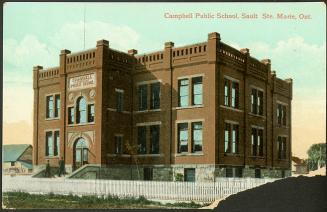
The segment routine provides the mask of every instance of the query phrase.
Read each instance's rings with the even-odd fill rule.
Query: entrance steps
[[[33,174],[32,175],[33,178],[48,178],[45,175],[45,167],[37,171]],[[53,177],[55,177],[55,175],[58,175],[59,169],[59,167],[50,167],[50,178]]]
[[[66,178],[73,179],[99,179],[100,177],[100,170],[101,166],[100,165],[90,164],[86,164],[74,171],[70,174],[66,176]]]

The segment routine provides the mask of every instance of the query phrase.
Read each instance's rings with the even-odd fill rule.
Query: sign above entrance
[[[89,74],[80,76],[73,77],[69,79],[68,88],[68,90],[77,90],[89,88],[97,86],[96,85],[96,74],[94,73]]]

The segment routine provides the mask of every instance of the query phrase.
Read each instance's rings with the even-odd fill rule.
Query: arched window
[[[84,97],[80,97],[77,101],[77,123],[86,123],[87,119],[87,115],[86,110],[87,106],[86,105],[86,101]]]

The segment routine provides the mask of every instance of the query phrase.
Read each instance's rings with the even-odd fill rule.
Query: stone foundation
[[[159,165],[150,166],[122,165],[107,166],[103,165],[102,166],[89,164],[85,169],[75,174],[73,178],[88,179],[99,179],[122,180],[145,180],[144,171],[148,167],[152,172],[152,181],[185,181],[185,169],[193,169],[195,172],[195,181],[200,182],[210,182],[219,181],[219,178],[223,178],[227,177],[226,172],[226,168],[230,169],[228,173],[232,173],[233,177],[238,177],[236,174],[236,170],[242,169],[242,178],[255,178],[255,170],[260,168],[251,167],[247,166],[243,167],[223,166],[211,165],[197,164],[173,165],[169,166]],[[261,168],[259,173],[261,178],[282,178],[291,176],[291,170],[271,169],[265,169]],[[71,174],[72,167],[66,164],[66,172]],[[42,166],[36,166],[36,171],[46,167]]]

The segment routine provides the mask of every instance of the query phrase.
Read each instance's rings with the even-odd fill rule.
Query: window
[[[120,91],[116,91],[116,104],[117,112],[122,112],[123,110],[124,96],[124,92],[123,92],[119,90]]]
[[[146,154],[146,127],[144,126],[139,126],[138,129],[138,153],[141,154]]]
[[[60,142],[59,131],[55,131],[54,134],[54,156],[59,156],[60,148]]]
[[[195,169],[193,168],[186,168],[188,169],[184,169],[184,181],[189,182],[195,182]]]
[[[226,167],[226,177],[231,178],[233,177],[236,178],[234,177],[238,178],[242,178],[243,174],[243,170],[242,167]]]
[[[239,126],[237,125],[232,125],[232,153],[238,153],[238,149],[239,137]]]
[[[60,140],[59,131],[53,131],[55,132],[49,131],[47,132],[46,133],[46,156],[59,156],[60,148]]]
[[[155,83],[151,84],[151,94],[150,105],[150,109],[159,109],[160,107],[160,82]]]
[[[263,130],[259,129],[257,132],[258,136],[257,139],[258,148],[259,156],[263,156]]]
[[[286,137],[280,136],[278,136],[277,145],[278,160],[279,159],[286,159]]]
[[[15,166],[15,162],[11,162],[11,166]]]
[[[262,129],[252,128],[251,139],[251,155],[254,156],[263,156],[263,131]]]
[[[251,113],[256,114],[257,114],[257,106],[256,108],[257,102],[257,91],[256,89],[252,89],[251,94]]]
[[[233,177],[233,168],[226,168],[226,177],[230,178]]]
[[[262,91],[258,91],[258,98],[257,102],[258,112],[259,115],[263,115],[263,93]]]
[[[123,147],[123,140],[122,142],[123,137],[121,136],[115,136],[115,154],[122,154],[123,150],[122,151]]]
[[[77,102],[77,123],[86,123],[86,101],[84,97],[80,97]]]
[[[230,103],[229,99],[230,95],[230,89],[229,91],[230,87],[229,84],[229,80],[225,79],[224,82],[224,104],[225,106],[229,106],[229,101]]]
[[[53,118],[54,116],[53,100],[53,96],[47,96],[46,99],[46,108],[47,106],[46,113],[46,118]]]
[[[181,79],[183,80],[179,80],[179,106],[182,107],[188,106],[189,94],[189,80],[187,79]]]
[[[225,136],[224,140],[225,148],[224,147],[225,153],[231,153],[236,154],[238,153],[239,139],[239,126],[240,125],[236,124],[225,123],[225,131],[224,136]]]
[[[153,180],[153,169],[148,167],[145,167],[144,169],[144,173],[143,177],[144,175],[144,180],[149,181]]]
[[[230,143],[229,145],[230,139],[230,125],[229,123],[225,123],[224,139],[225,143],[224,147],[225,153],[231,152],[230,151]]]
[[[232,96],[231,101],[232,99],[231,106],[234,108],[238,108],[239,100],[239,84],[236,82],[232,82]]]
[[[193,122],[192,125],[192,152],[201,152],[202,150],[202,122]]]
[[[242,167],[236,167],[235,170],[235,177],[242,178],[243,176],[243,171]]]
[[[203,90],[202,81],[202,77],[196,77],[192,79],[192,89],[193,93],[192,104],[195,105],[202,105],[203,101]]]
[[[150,126],[150,149],[151,147],[150,152],[152,154],[159,154],[159,147],[160,131],[160,125],[154,125]]]
[[[224,81],[224,105],[227,106],[235,108],[239,108],[239,83],[235,81],[231,81],[231,80],[225,78]]]
[[[261,170],[259,169],[255,169],[255,178],[261,178]]]
[[[283,109],[282,112],[282,125],[285,126],[286,126],[286,117],[287,119],[286,114],[286,106],[283,106],[282,109]]]
[[[188,152],[188,123],[179,123],[178,126],[178,153],[184,152]]]
[[[279,126],[286,126],[286,106],[281,104],[277,104],[277,121]]]
[[[74,107],[69,107],[68,110],[68,124],[73,124],[74,122],[75,117],[74,114]]]
[[[139,107],[139,111],[146,110],[147,110],[147,85],[141,85],[138,87],[138,91]]]
[[[48,132],[46,132],[46,156],[53,156],[53,147],[52,132],[50,131]]]
[[[94,104],[89,104],[88,107],[88,122],[94,122],[95,112]]]
[[[60,115],[60,95],[58,94],[54,95],[48,96],[46,98],[46,118],[58,118]]]
[[[261,115],[263,115],[263,92],[259,90],[253,88],[251,91],[251,113]]]
[[[55,112],[54,110],[55,114],[54,112],[54,117],[59,117],[60,115],[60,95],[55,95]]]

